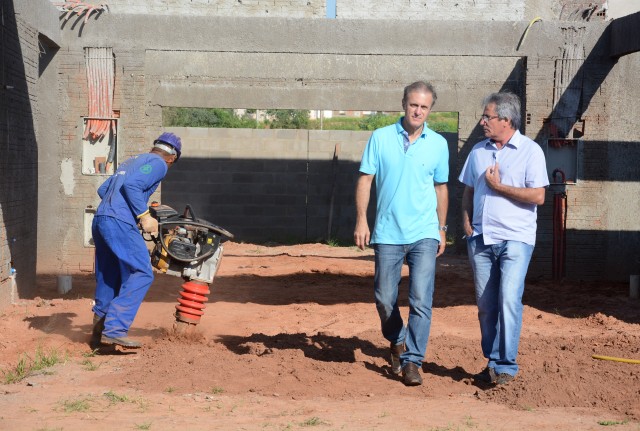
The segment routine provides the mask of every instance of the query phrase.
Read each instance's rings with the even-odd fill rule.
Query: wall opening
[[[404,112],[391,111],[337,110],[255,109],[201,108],[164,107],[162,117],[163,127],[241,128],[254,129],[291,129],[372,131],[378,128],[397,122]],[[427,121],[430,128],[438,132],[458,133],[458,112],[431,112]]]

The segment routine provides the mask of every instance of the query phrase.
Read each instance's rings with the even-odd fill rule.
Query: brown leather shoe
[[[497,385],[503,385],[508,383],[514,380],[515,376],[505,373],[500,373],[499,375],[498,373],[495,383]]]
[[[103,335],[101,337],[101,343],[109,345],[118,345],[125,348],[138,348],[142,347],[142,343],[125,336],[123,337],[110,337]]]
[[[421,376],[419,372],[419,366],[411,362],[407,362],[402,369],[403,381],[406,386],[416,386],[421,385],[423,381]]]
[[[485,383],[492,383],[490,384],[496,383],[497,377],[498,377],[496,373],[495,372],[494,368],[488,367],[486,367],[483,371],[473,376],[474,380],[476,380]]]
[[[400,358],[400,354],[404,353],[405,349],[404,343],[398,344],[391,343],[390,348],[390,359],[391,371],[393,374],[398,375],[401,373],[402,369]]]

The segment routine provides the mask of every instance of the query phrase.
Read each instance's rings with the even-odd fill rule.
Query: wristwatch
[[[445,226],[440,226],[439,229],[441,231],[447,232],[448,226],[449,225],[443,225]]]

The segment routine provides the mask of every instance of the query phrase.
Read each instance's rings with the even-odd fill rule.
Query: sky
[[[329,18],[336,18],[336,0],[326,0],[326,12],[327,10],[326,17]]]

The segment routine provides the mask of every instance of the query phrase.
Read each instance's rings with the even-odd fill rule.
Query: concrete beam
[[[517,49],[529,22],[414,21],[408,30],[406,20],[330,20],[308,19],[161,16],[119,15],[108,13],[75,28],[69,24],[62,25],[65,41],[70,47],[111,46],[116,51],[137,49],[148,50],[172,50],[181,51],[204,50],[214,52],[280,52],[293,53],[391,55],[397,56],[432,55],[466,56],[481,55],[487,57],[517,56],[522,57],[534,54],[538,56],[555,56],[560,35],[557,23],[538,22],[530,29],[526,41]]]
[[[59,20],[60,13],[54,5],[49,0],[34,0],[24,1],[14,0],[14,6],[15,14],[34,28],[41,34],[45,36],[55,44],[61,47],[61,34]]]
[[[611,24],[611,57],[618,57],[640,51],[640,12],[636,12],[636,13],[613,20]]]

